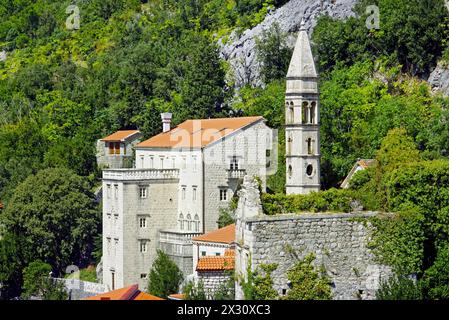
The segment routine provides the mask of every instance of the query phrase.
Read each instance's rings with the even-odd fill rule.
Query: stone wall
[[[202,281],[204,285],[204,289],[209,298],[213,298],[215,292],[219,289],[221,285],[226,283],[228,282],[230,278],[229,274],[226,273],[222,271],[207,271],[203,272],[198,272],[197,275],[197,280]]]
[[[250,258],[253,271],[261,264],[277,263],[279,267],[273,273],[274,287],[281,297],[289,291],[289,285],[286,273],[294,265],[295,261],[313,252],[316,256],[315,264],[317,267],[324,266],[332,282],[333,298],[338,300],[367,299],[373,299],[381,279],[387,279],[390,274],[390,269],[375,262],[375,257],[367,247],[370,235],[370,229],[369,218],[377,214],[373,212],[332,214],[328,213],[308,213],[268,216],[263,214],[258,191],[255,182],[245,177],[237,211],[236,234],[236,262],[235,269],[237,275],[245,275]],[[236,283],[236,299],[244,299],[241,287]]]

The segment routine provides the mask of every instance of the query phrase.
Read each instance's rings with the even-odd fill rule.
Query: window
[[[113,155],[116,154],[120,154],[120,142],[110,142],[109,145],[109,154]]]
[[[237,170],[239,169],[239,165],[237,156],[233,156],[231,159],[230,168],[232,170]]]
[[[288,175],[290,179],[292,175],[292,167],[290,164],[288,167]]]
[[[146,218],[140,218],[139,221],[140,228],[145,228],[147,227],[147,223]]]
[[[290,123],[294,123],[294,108],[291,106],[289,109],[289,121]]]
[[[142,156],[144,155],[140,156],[140,160],[141,168],[144,168],[144,156]]]
[[[196,201],[197,199],[197,188],[195,185],[193,188],[193,192],[192,197],[193,201]]]
[[[292,136],[290,136],[287,141],[287,155],[290,155],[291,154],[292,146],[292,141],[293,141],[291,137]]]
[[[114,187],[115,199],[118,199],[118,185],[114,185]]]
[[[182,186],[182,191],[181,189],[182,196],[181,194],[182,200],[184,200],[186,199],[186,186]]]
[[[107,198],[110,199],[111,197],[111,185],[109,184],[107,184]]]
[[[315,121],[316,115],[315,117],[316,111],[316,102],[312,102],[310,110],[310,123],[313,124],[315,123]]]
[[[197,158],[196,156],[192,156],[193,168],[193,172],[197,172]]]
[[[147,251],[147,241],[140,241],[140,252],[142,253],[146,253]]]
[[[195,222],[194,220],[194,231],[199,232],[200,225],[199,216],[196,214],[194,218]]]
[[[112,290],[115,290],[115,273],[113,272],[111,272],[111,284]]]
[[[186,156],[183,156],[182,159],[182,169],[186,169],[187,165],[187,163]]]
[[[226,201],[227,199],[227,189],[220,189],[220,201]]]
[[[313,152],[312,145],[312,140],[313,139],[309,138],[305,141],[307,141],[307,147],[308,153],[310,156]]]
[[[216,251],[215,256],[220,256],[220,254],[221,253],[217,252]]]
[[[309,164],[306,169],[306,172],[308,176],[312,176],[313,172],[313,166],[310,164]]]
[[[145,187],[141,186],[140,188],[139,186],[139,195],[141,199],[143,199],[147,198],[147,187]]]
[[[150,168],[154,168],[154,156],[150,156]]]
[[[206,256],[206,251],[202,251],[201,254],[202,256]]]
[[[309,111],[308,102],[303,102],[302,107],[302,122],[303,124],[307,124],[308,122],[308,115]]]
[[[147,279],[147,275],[148,274],[144,273],[140,275],[140,278],[143,279]]]
[[[191,231],[192,229],[192,222],[191,215],[189,214],[187,214],[187,225],[188,231]]]

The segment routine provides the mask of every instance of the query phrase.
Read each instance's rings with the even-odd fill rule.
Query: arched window
[[[200,229],[200,225],[199,216],[196,214],[194,218],[195,222],[194,223],[196,233],[197,231],[198,233]]]
[[[290,164],[288,167],[288,175],[290,179],[292,175],[292,167]]]
[[[306,101],[302,103],[302,111],[301,109],[302,115],[302,122],[303,124],[307,124],[308,122],[308,116],[309,112],[308,101],[307,103]]]
[[[190,214],[188,214],[187,217],[187,225],[188,231],[191,231],[192,229],[192,219]]]
[[[292,150],[292,141],[293,141],[291,136],[290,135],[287,141],[287,155],[290,155]]]
[[[315,124],[316,114],[316,102],[312,102],[310,109],[310,123]]]
[[[305,141],[307,141],[307,147],[308,153],[309,155],[313,154],[312,142],[312,138],[309,138]]]
[[[184,230],[184,217],[182,213],[181,212],[179,216],[180,230]]]

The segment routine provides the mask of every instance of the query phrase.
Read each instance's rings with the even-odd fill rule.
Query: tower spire
[[[319,103],[318,78],[307,31],[304,19],[301,22],[298,36],[292,56],[287,74],[285,114],[286,124],[285,128],[286,134],[286,167],[287,171],[286,180],[286,194],[306,194],[311,192],[320,190],[320,146],[319,123]]]

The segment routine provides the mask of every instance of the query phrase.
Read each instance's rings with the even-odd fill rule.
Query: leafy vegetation
[[[332,297],[332,293],[329,279],[323,270],[318,270],[312,264],[315,259],[315,257],[313,253],[307,255],[302,259],[298,260],[294,265],[287,273],[287,277],[291,284],[291,287],[288,291],[285,299],[290,300],[330,300]]]
[[[157,256],[153,263],[152,267],[150,271],[149,276],[148,292],[153,295],[163,298],[167,298],[171,294],[178,293],[179,287],[183,279],[183,274],[175,263],[169,258],[167,254],[160,250],[157,251]]]
[[[251,262],[249,261],[247,269],[247,274],[245,279],[240,280],[244,295],[246,300],[273,300],[278,299],[278,293],[273,287],[274,282],[271,276],[272,272],[277,269],[277,264],[261,264],[254,272],[251,268]]]
[[[51,272],[52,270],[50,265],[39,260],[36,260],[29,264],[23,271],[23,276],[24,282],[23,286],[24,290],[22,296],[27,299],[33,296],[46,300],[67,300],[68,296],[63,283],[55,280],[51,278]]]

